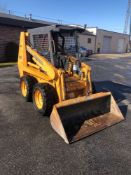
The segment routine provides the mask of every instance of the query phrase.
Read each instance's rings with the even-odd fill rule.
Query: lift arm
[[[38,69],[38,68],[42,70],[44,74],[48,76],[51,80],[53,80],[57,78],[57,74],[58,70],[44,57],[39,54],[39,53],[26,43],[27,38],[28,40],[29,33],[21,32],[20,39],[19,51],[18,62],[19,66],[21,63],[24,70],[24,66],[27,70],[27,67],[31,65],[31,61],[30,63],[29,61],[30,64],[28,64],[27,52],[28,53],[32,56],[32,59],[34,63],[33,63],[35,68]]]

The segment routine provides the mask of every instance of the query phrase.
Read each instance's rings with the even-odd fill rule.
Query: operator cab
[[[77,27],[72,27],[64,25],[52,25],[54,26],[41,27],[33,29],[28,30],[28,31],[30,34],[30,42],[33,48],[37,50],[37,52],[38,52],[52,63],[56,68],[60,68],[65,69],[66,66],[68,61],[68,57],[69,55],[73,56],[78,57],[78,51],[79,47],[78,40],[78,33],[80,33],[84,32],[84,29]]]

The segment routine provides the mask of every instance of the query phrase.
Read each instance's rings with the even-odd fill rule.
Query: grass
[[[0,63],[0,68],[3,67],[7,67],[12,66],[17,64],[17,62],[7,62],[3,63]]]

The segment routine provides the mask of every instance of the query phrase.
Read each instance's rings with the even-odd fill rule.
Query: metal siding
[[[125,52],[125,39],[118,39],[118,49],[117,47],[118,51],[117,49],[118,53],[122,53]]]
[[[112,37],[108,36],[104,36],[103,39],[103,50],[102,48],[103,52],[104,53],[110,53],[111,51],[111,45]]]

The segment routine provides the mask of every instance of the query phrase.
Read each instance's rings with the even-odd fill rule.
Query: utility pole
[[[29,14],[29,20],[32,20],[32,14]]]
[[[131,48],[131,0],[128,0],[128,6],[126,14],[125,25],[123,33],[125,34],[129,34],[129,38],[130,50]]]
[[[131,21],[131,0],[128,0],[128,6],[126,14],[125,24],[124,31],[123,33],[126,34],[128,34],[128,30],[130,34],[131,32],[130,30],[131,26],[130,28],[131,23],[130,25]]]

